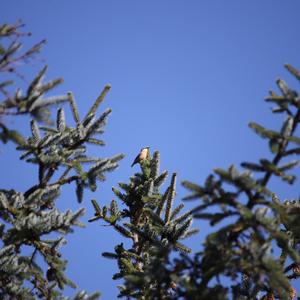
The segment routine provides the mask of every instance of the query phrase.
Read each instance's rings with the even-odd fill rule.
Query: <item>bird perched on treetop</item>
[[[141,162],[142,161],[146,159],[148,159],[150,151],[149,153],[149,151],[150,147],[145,147],[141,149],[139,154],[137,156],[131,166],[132,167],[136,164]]]

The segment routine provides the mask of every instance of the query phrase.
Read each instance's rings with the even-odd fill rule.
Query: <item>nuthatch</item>
[[[149,151],[150,147],[146,147],[142,148],[140,152],[135,159],[131,166],[132,167],[136,164],[141,162],[142,161],[146,159],[148,159],[149,153]]]

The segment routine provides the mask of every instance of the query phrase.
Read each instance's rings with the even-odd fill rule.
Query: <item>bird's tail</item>
[[[132,167],[139,162],[139,155],[138,155],[133,162],[131,166]]]

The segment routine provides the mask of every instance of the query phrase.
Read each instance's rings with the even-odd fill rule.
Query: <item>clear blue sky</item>
[[[88,209],[84,222],[93,214],[89,199],[95,197],[102,203],[108,202],[113,196],[110,189],[120,181],[126,181],[134,173],[130,165],[138,150],[145,145],[161,152],[161,167],[172,172],[178,172],[179,181],[186,179],[201,183],[215,166],[228,167],[231,163],[238,164],[243,160],[254,161],[264,155],[270,158],[265,142],[256,137],[247,127],[248,121],[255,121],[276,129],[281,123],[281,116],[272,116],[269,105],[262,100],[270,88],[275,89],[275,78],[284,77],[293,87],[298,88],[297,83],[283,68],[283,64],[288,62],[300,69],[299,11],[300,2],[271,0],[231,1],[114,1],[32,1],[2,0],[0,16],[2,22],[13,22],[20,17],[27,25],[26,29],[33,33],[30,44],[47,37],[48,43],[41,55],[49,65],[48,80],[61,75],[66,81],[56,92],[73,91],[78,102],[80,113],[85,113],[106,83],[111,83],[112,89],[102,108],[112,107],[113,111],[108,123],[105,136],[107,146],[101,150],[92,148],[92,154],[106,156],[122,152],[127,155],[118,168],[94,195],[88,194],[82,205]],[[93,223],[69,236],[64,252],[69,261],[68,275],[77,283],[79,288],[90,291],[101,290],[104,300],[115,299],[117,294],[116,283],[110,279],[116,268],[115,262],[102,258],[100,252],[112,250],[122,239],[109,228]],[[18,160],[13,145],[1,147],[0,164],[6,166],[1,172],[1,187],[10,187],[24,191],[35,182],[36,174],[31,167]],[[58,204],[63,209],[78,209],[72,187],[63,194]],[[276,184],[275,189],[280,195],[288,197],[298,196],[298,190]],[[27,119],[10,123],[29,128]],[[186,195],[186,191],[178,185],[178,200]],[[207,233],[207,227],[201,223],[201,239]],[[189,243],[199,249],[199,240],[195,239]],[[69,289],[66,294],[74,294]],[[37,61],[32,69],[37,68]],[[30,72],[29,79],[34,75]]]

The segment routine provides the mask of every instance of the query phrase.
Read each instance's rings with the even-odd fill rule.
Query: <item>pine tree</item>
[[[83,199],[84,189],[96,190],[99,181],[104,181],[106,173],[115,169],[122,158],[121,154],[110,158],[92,157],[88,156],[88,144],[103,146],[104,142],[100,138],[104,128],[110,109],[103,112],[100,116],[96,115],[97,110],[110,88],[108,84],[104,89],[84,118],[80,118],[73,94],[69,93],[63,96],[57,96],[45,98],[44,94],[60,83],[61,79],[54,80],[44,83],[43,78],[47,69],[45,66],[33,80],[23,97],[20,88],[12,95],[6,90],[7,86],[14,83],[10,81],[1,82],[0,87],[2,93],[6,98],[0,104],[0,116],[27,114],[33,118],[30,123],[31,131],[31,136],[26,139],[20,133],[7,127],[1,118],[1,130],[0,137],[3,142],[12,141],[18,144],[17,150],[21,151],[20,159],[37,167],[37,184],[29,188],[24,192],[4,189],[0,189],[0,237],[1,241],[0,258],[0,299],[68,299],[63,296],[63,290],[66,285],[76,287],[74,283],[64,275],[68,262],[61,257],[60,249],[66,242],[65,235],[74,231],[74,226],[84,226],[79,219],[84,213],[84,207],[73,213],[70,209],[62,213],[55,205],[64,185],[74,183],[76,187],[76,197],[80,203]],[[18,52],[22,44],[19,40],[24,34],[18,32],[19,25],[0,25],[1,44],[0,49],[0,72],[16,73],[15,62],[25,62],[38,52],[44,42],[39,43],[18,57]],[[66,121],[63,108],[57,109],[56,126],[52,127],[48,107],[65,101],[70,104],[76,126],[69,126]],[[95,299],[100,295],[96,293],[89,296],[84,291],[78,293],[73,299]],[[44,266],[38,263],[37,257],[43,258]],[[7,44],[6,37],[13,41]],[[49,125],[42,127],[41,122]]]
[[[101,208],[96,200],[92,201],[95,211],[95,217],[89,221],[102,220],[110,225],[125,238],[131,240],[131,247],[127,250],[122,243],[116,246],[113,252],[104,252],[103,256],[117,260],[119,272],[114,275],[113,279],[124,279],[124,286],[120,286],[119,297],[124,297],[138,299],[171,299],[175,285],[176,276],[171,276],[166,268],[173,252],[178,251],[188,254],[191,250],[180,241],[197,232],[197,229],[191,229],[192,220],[191,211],[179,215],[184,206],[180,204],[173,210],[173,204],[175,199],[176,173],[172,174],[171,181],[164,193],[160,192],[160,187],[167,178],[168,172],[164,171],[160,174],[159,167],[160,161],[159,152],[155,151],[153,155],[140,163],[141,171],[130,178],[129,183],[118,183],[121,190],[113,188],[114,193],[120,201],[112,200],[109,207],[105,206]],[[119,208],[120,204],[125,204],[123,209]]]

